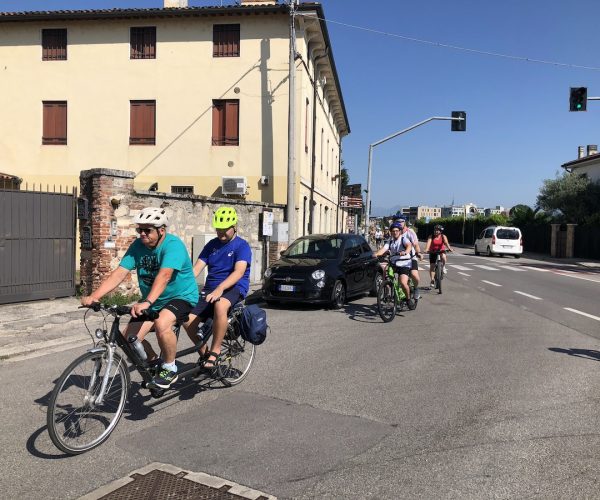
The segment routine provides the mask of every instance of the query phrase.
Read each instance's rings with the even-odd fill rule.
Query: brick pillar
[[[80,220],[80,241],[81,249],[80,272],[81,290],[83,294],[88,295],[104,280],[113,269],[119,251],[127,249],[135,237],[120,237],[117,230],[112,227],[112,221],[116,221],[114,213],[120,199],[133,191],[134,172],[108,169],[93,169],[80,172],[80,196],[88,201],[88,220]]]
[[[566,258],[572,258],[574,255],[575,230],[576,225],[578,224],[567,224],[566,248]]]

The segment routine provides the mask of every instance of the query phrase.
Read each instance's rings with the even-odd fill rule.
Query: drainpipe
[[[339,148],[338,159],[338,172],[337,176],[338,188],[338,193],[336,207],[336,232],[340,232],[340,229],[338,225],[341,197],[341,168],[342,152],[341,137],[340,139],[340,143],[338,147]]]
[[[312,151],[311,174],[311,184],[309,206],[309,222],[308,233],[313,235],[314,215],[314,207],[315,203],[314,200],[315,182],[316,160],[316,123],[317,99],[318,95],[317,86],[317,61],[321,60],[329,55],[329,47],[326,47],[324,54],[314,58],[313,63],[313,70],[314,74],[313,83],[313,102],[312,125]]]

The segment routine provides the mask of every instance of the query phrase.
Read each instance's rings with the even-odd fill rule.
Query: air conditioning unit
[[[247,181],[245,177],[222,176],[222,193],[225,195],[245,195],[246,193]]]

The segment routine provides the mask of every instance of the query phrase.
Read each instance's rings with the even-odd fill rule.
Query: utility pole
[[[296,0],[289,0],[290,18],[289,70],[289,108],[288,141],[287,198],[287,206],[288,236],[288,243],[292,243],[295,238],[296,227],[295,206],[296,177],[295,162],[295,150],[296,146],[295,135],[296,116],[295,111],[296,87],[295,83],[296,63],[296,32],[295,27],[296,5]]]

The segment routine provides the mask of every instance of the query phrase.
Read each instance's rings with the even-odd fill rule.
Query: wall
[[[193,237],[208,234],[214,235],[214,230],[211,225],[212,215],[218,206],[227,205],[234,206],[238,214],[238,234],[249,242],[253,252],[253,260],[251,270],[251,282],[259,282],[263,272],[264,244],[258,237],[259,215],[265,208],[274,212],[274,221],[279,222],[283,221],[284,207],[280,205],[237,201],[207,197],[183,195],[169,195],[147,192],[133,191],[134,172],[104,169],[94,169],[81,172],[81,196],[88,200],[89,208],[89,218],[80,222],[80,238],[86,226],[92,227],[92,249],[81,248],[81,277],[82,293],[89,294],[110,272],[116,268],[131,242],[136,238],[135,227],[131,222],[133,217],[144,207],[151,206],[166,208],[170,221],[169,232],[178,236],[183,240],[191,255]],[[125,281],[118,290],[129,295],[137,290],[137,283],[133,275],[133,279]],[[283,249],[280,245],[273,244],[272,248]],[[112,231],[113,220],[117,230]],[[196,254],[191,260],[196,261]]]

